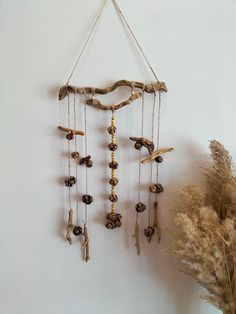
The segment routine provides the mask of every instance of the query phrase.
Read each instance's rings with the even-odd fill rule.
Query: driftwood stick
[[[165,83],[163,82],[159,82],[148,84],[146,84],[139,82],[124,80],[119,80],[112,85],[105,88],[83,87],[77,87],[69,85],[65,85],[60,88],[59,93],[59,100],[63,100],[67,95],[71,93],[82,94],[107,94],[113,92],[116,88],[121,87],[127,87],[140,89],[148,93],[153,93],[157,91],[162,91],[167,92],[167,88]]]
[[[84,131],[76,130],[60,126],[58,126],[58,129],[65,132],[72,133],[75,135],[79,135],[83,136],[85,135]]]
[[[154,214],[153,229],[156,231],[157,235],[157,242],[160,243],[161,237],[161,231],[158,221],[158,202],[154,202]]]
[[[117,110],[125,106],[130,104],[133,101],[141,97],[142,97],[142,93],[132,93],[130,97],[126,100],[118,104],[114,105],[108,105],[102,104],[99,100],[94,98],[88,99],[86,100],[86,104],[89,105],[93,106],[99,109],[106,110],[113,110],[111,109]]]
[[[139,227],[139,226],[138,222],[136,222],[135,227],[135,232],[133,236],[135,239],[135,244],[137,251],[137,255],[140,255],[141,252],[140,243]]]
[[[163,155],[165,153],[173,151],[175,149],[172,147],[168,147],[170,148],[166,148],[160,149],[154,152],[148,157],[142,160],[141,163],[145,163],[150,162],[154,160],[159,156]]]
[[[72,224],[73,216],[73,211],[71,208],[69,211],[68,220],[67,229],[66,236],[66,240],[70,243],[68,244],[72,244],[72,240],[71,235],[73,227],[73,222]]]
[[[84,237],[82,245],[83,257],[83,258],[87,263],[90,259],[89,252],[89,240],[87,226],[88,225],[84,224],[84,228],[83,237]]]
[[[138,146],[136,146],[142,148],[140,147],[142,146],[146,147],[150,155],[151,155],[154,149],[154,145],[153,142],[143,137],[130,137],[130,140],[137,142],[136,143],[135,147],[137,144]],[[139,144],[141,145],[138,145]]]

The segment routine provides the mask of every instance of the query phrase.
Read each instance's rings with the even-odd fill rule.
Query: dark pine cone
[[[93,197],[90,195],[86,194],[82,196],[82,199],[83,203],[88,204],[86,205],[90,205],[93,201]]]
[[[145,237],[147,237],[150,241],[152,237],[153,236],[155,231],[154,230],[151,226],[149,226],[144,229],[144,233]]]
[[[66,136],[67,139],[69,140],[73,140],[74,138],[74,134],[71,132],[69,132]]]
[[[108,133],[112,135],[113,134],[116,132],[116,127],[114,126],[110,126],[110,128],[109,126],[107,130],[108,132]]]
[[[70,177],[65,178],[64,182],[67,187],[72,187],[76,182],[76,178],[74,176],[70,176]]]
[[[137,141],[134,145],[135,149],[140,150],[142,148],[142,144],[138,142]]]
[[[78,226],[74,226],[73,229],[73,234],[76,236],[80,236],[78,235],[82,234],[83,230],[82,231],[82,227]]]
[[[159,184],[156,184],[149,186],[149,191],[153,193],[159,194],[163,192],[164,190],[163,186],[162,185],[158,183]]]
[[[118,179],[116,178],[111,178],[109,181],[110,185],[115,186],[118,184]]]
[[[108,147],[110,151],[113,151],[117,150],[118,146],[118,145],[114,143],[110,143],[108,146]]]
[[[72,158],[75,159],[79,159],[80,155],[79,152],[72,152],[71,155]]]
[[[155,159],[156,162],[158,163],[162,163],[163,161],[163,157],[161,156],[157,156]]]
[[[146,205],[141,202],[137,203],[139,204],[136,204],[135,208],[138,213],[144,212],[145,208],[146,210]]]
[[[93,161],[90,159],[86,161],[86,167],[91,168],[93,165]]]
[[[121,227],[122,224],[121,221],[122,216],[121,215],[117,213],[111,213],[113,212],[106,214],[106,220],[107,218],[106,225],[105,223],[106,228],[111,229],[113,229]]]
[[[118,163],[113,161],[114,162],[110,162],[109,165],[109,167],[112,169],[117,169],[118,167]]]
[[[112,194],[109,196],[109,200],[112,202],[117,202],[118,200],[118,196],[114,194]]]

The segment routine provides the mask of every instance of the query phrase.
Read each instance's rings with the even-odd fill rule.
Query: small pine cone
[[[115,226],[116,228],[120,228],[122,226],[122,222],[117,220]]]
[[[79,152],[72,152],[71,155],[72,158],[75,159],[79,159],[80,155]]]
[[[76,178],[74,176],[70,176],[70,177],[65,178],[64,182],[67,187],[72,187],[76,182]]]
[[[112,169],[117,169],[118,167],[118,163],[114,161],[113,161],[109,163],[109,167]]]
[[[109,181],[110,185],[115,186],[118,184],[118,179],[116,178],[111,178]]]
[[[109,126],[107,130],[108,132],[108,133],[112,135],[113,134],[116,132],[116,127],[114,126],[110,126],[110,128]]]
[[[164,190],[163,186],[162,185],[158,183],[159,184],[156,184],[149,186],[149,191],[153,193],[159,194],[163,192]]]
[[[138,213],[144,212],[145,208],[146,210],[146,205],[141,202],[137,203],[139,204],[136,204],[135,208]]]
[[[73,234],[76,236],[78,236],[82,234],[83,232],[82,227],[78,226],[74,226],[73,230]]]
[[[142,144],[138,142],[137,141],[134,145],[135,149],[140,150],[142,148]]]
[[[118,145],[114,143],[110,143],[108,146],[108,147],[110,151],[113,151],[117,150],[118,146]]]
[[[83,203],[87,204],[85,205],[90,205],[93,201],[93,197],[90,195],[86,194],[82,196],[82,199]]]
[[[158,163],[162,163],[163,161],[163,157],[161,156],[157,156],[155,159],[156,162]]]
[[[119,201],[118,200],[118,196],[114,194],[112,194],[109,196],[109,200],[114,203],[115,202]]]
[[[93,165],[93,161],[90,159],[86,161],[86,167],[91,168]]]
[[[109,222],[106,222],[105,226],[107,229],[111,229],[110,230],[115,228],[112,223],[108,221]]]
[[[73,140],[74,139],[74,135],[73,132],[69,132],[66,136],[67,139],[69,140]]]
[[[144,229],[144,233],[145,237],[147,237],[150,242],[153,235],[154,235],[155,231],[151,226],[149,226]]]

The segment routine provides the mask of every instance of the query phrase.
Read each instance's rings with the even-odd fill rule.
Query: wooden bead
[[[76,236],[78,236],[82,234],[83,232],[82,227],[78,226],[74,226],[73,229],[73,234]]]
[[[83,203],[87,204],[85,205],[90,205],[93,201],[93,197],[90,195],[86,194],[82,196],[82,199]]]
[[[65,178],[64,182],[67,187],[72,187],[76,182],[76,178],[74,176],[70,176],[70,177]]]
[[[66,136],[67,139],[69,140],[73,140],[74,138],[74,133],[73,132],[69,132]]]
[[[75,159],[79,159],[80,155],[79,152],[72,152],[71,155],[72,158]]]
[[[159,184],[154,184],[150,186],[149,187],[149,191],[153,193],[159,194],[163,192],[164,190],[163,186],[162,185],[158,183]]]
[[[118,184],[118,179],[116,178],[111,178],[109,181],[110,185],[115,186]]]
[[[108,147],[110,151],[113,151],[117,150],[118,146],[118,145],[114,143],[110,143],[108,146]]]
[[[145,208],[146,210],[146,205],[141,202],[137,203],[139,204],[136,204],[135,208],[138,213],[144,212]]]
[[[107,130],[108,132],[108,133],[112,135],[113,134],[116,132],[116,127],[114,126],[110,126],[110,128],[109,126]]]
[[[109,167],[112,169],[117,169],[118,167],[118,163],[114,161],[113,161],[109,163]]]
[[[118,196],[114,194],[112,194],[109,196],[109,200],[114,203],[115,202],[119,201],[118,200]]]
[[[156,162],[158,163],[162,163],[163,161],[163,157],[161,156],[157,156],[155,159]]]

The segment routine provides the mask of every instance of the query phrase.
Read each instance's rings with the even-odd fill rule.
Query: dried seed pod
[[[153,193],[159,194],[163,192],[164,190],[163,186],[162,185],[158,183],[159,184],[154,184],[150,186],[149,187],[149,191]]]
[[[147,238],[149,242],[151,241],[153,234],[154,236],[155,230],[150,226],[146,227],[144,230],[144,234],[146,238]]]
[[[86,167],[91,168],[93,165],[93,161],[90,159],[86,161]]]
[[[112,135],[113,134],[116,132],[116,127],[115,126],[111,126],[107,128],[108,133]]]
[[[112,202],[117,202],[118,200],[118,196],[114,194],[112,194],[109,196],[109,200]]]
[[[115,186],[118,184],[118,179],[116,178],[111,178],[109,181],[110,185]]]
[[[156,157],[155,160],[157,163],[162,163],[163,161],[163,157],[160,155]]]
[[[145,208],[146,210],[146,205],[141,202],[137,203],[139,204],[136,204],[135,208],[138,213],[144,212]]]
[[[73,229],[73,234],[76,236],[78,236],[82,234],[83,232],[83,231],[82,227],[78,226],[74,226]]]
[[[142,146],[142,144],[138,142],[137,141],[134,145],[135,149],[140,150],[141,150]]]
[[[109,229],[113,229],[121,227],[122,224],[121,221],[122,216],[120,214],[111,212],[106,215],[106,221],[107,219],[105,226]]]
[[[93,201],[93,197],[90,195],[86,194],[82,196],[82,199],[83,203],[87,204],[85,205],[90,205]]]
[[[114,143],[110,143],[108,146],[108,147],[110,151],[113,151],[117,150],[118,146],[118,145]]]
[[[66,138],[69,140],[73,140],[74,138],[74,133],[73,132],[69,132],[68,134],[67,132]]]
[[[72,158],[75,159],[79,159],[80,155],[79,152],[72,152],[71,155]]]
[[[76,178],[73,176],[68,176],[70,177],[66,177],[64,181],[65,185],[68,187],[72,187],[76,182]]]
[[[118,167],[118,163],[114,161],[113,161],[109,163],[109,167],[112,169],[117,169]]]

